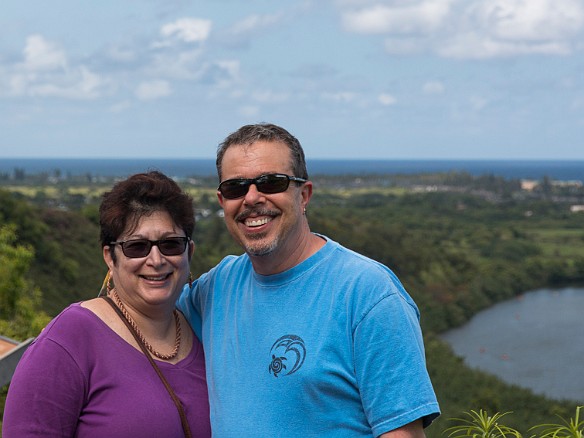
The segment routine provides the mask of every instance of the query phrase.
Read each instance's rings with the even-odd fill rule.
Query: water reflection
[[[448,332],[442,336],[453,348],[458,355],[464,358],[467,365],[495,374],[505,381],[531,389],[536,393],[559,399],[569,399],[584,403],[584,374],[583,370],[584,354],[584,289],[572,288],[559,290],[543,289],[525,294],[513,300],[498,304],[478,314],[467,324],[460,328]]]

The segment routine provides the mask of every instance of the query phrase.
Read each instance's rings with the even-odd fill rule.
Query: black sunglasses
[[[284,174],[267,174],[251,179],[240,178],[225,180],[219,185],[218,189],[222,196],[227,199],[235,199],[243,197],[247,194],[250,186],[254,184],[259,192],[270,194],[280,193],[287,190],[291,181],[303,183],[307,182],[306,179]]]
[[[134,239],[123,241],[110,242],[110,245],[120,245],[125,256],[129,258],[142,258],[148,256],[153,246],[157,246],[161,253],[166,256],[173,256],[180,255],[185,251],[187,244],[190,239],[187,237],[174,237],[158,240]]]

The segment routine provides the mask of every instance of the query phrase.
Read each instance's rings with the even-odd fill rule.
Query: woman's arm
[[[62,347],[50,339],[42,338],[34,342],[26,351],[18,365],[9,388],[4,413],[2,434],[3,438],[54,437],[73,437],[76,429],[86,392],[85,380],[76,363]]]

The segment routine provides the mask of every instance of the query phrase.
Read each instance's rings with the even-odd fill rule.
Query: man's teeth
[[[248,219],[245,221],[245,225],[251,227],[255,227],[263,225],[267,223],[272,219],[268,217],[263,217],[265,218],[255,219]]]

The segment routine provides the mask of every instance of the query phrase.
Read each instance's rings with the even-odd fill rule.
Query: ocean
[[[472,175],[494,175],[509,179],[535,179],[540,180],[545,177],[561,181],[584,181],[584,160],[358,160],[343,160],[307,159],[309,176],[348,174],[358,175],[375,174],[410,174],[456,172],[466,172]],[[200,177],[216,175],[214,159],[195,159],[191,158],[179,159],[123,159],[107,158],[103,159],[51,158],[0,158],[0,174],[12,174],[16,168],[22,170],[27,174],[47,173],[52,174],[58,171],[63,175],[73,175],[110,176],[124,177],[134,173],[155,169],[174,177]]]

